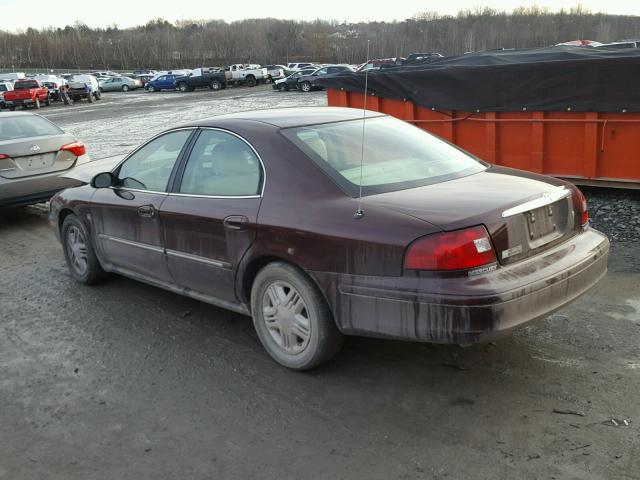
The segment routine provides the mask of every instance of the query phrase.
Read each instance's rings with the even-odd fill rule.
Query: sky
[[[153,18],[161,17],[172,22],[181,19],[222,19],[232,21],[247,18],[259,18],[270,17],[303,20],[312,20],[318,18],[351,22],[373,20],[382,21],[403,20],[423,11],[433,11],[445,14],[454,14],[463,9],[472,9],[481,5],[500,10],[510,11],[522,5],[547,7],[552,11],[571,8],[579,3],[592,11],[613,14],[640,15],[640,2],[632,0],[541,0],[533,2],[518,0],[487,0],[487,4],[474,0],[437,0],[433,1],[403,0],[373,0],[366,3],[356,0],[312,0],[304,3],[294,0],[277,2],[273,0],[249,1],[245,0],[235,1],[191,0],[183,3],[184,7],[179,9],[180,2],[173,0],[96,0],[85,2],[59,2],[48,0],[0,0],[0,29],[13,31],[50,26],[61,27],[81,21],[92,27],[104,27],[115,24],[122,28],[143,24]],[[41,12],[35,15],[25,13],[25,7],[30,12]]]

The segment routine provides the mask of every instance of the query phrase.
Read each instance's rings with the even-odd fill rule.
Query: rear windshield
[[[14,85],[14,89],[17,90],[27,89],[38,88],[39,85],[38,85],[37,81],[19,81],[21,82],[16,82]]]
[[[0,118],[0,141],[7,141],[35,137],[64,134],[64,132],[56,126],[44,118],[34,115],[26,116],[11,116],[7,118]]]
[[[418,187],[450,180],[486,170],[485,164],[459,149],[418,128],[397,119],[386,117],[367,118],[365,125],[364,150],[362,155],[363,120],[339,122],[286,129],[281,131],[336,182],[348,194],[355,197],[359,194],[360,180],[362,180],[362,194],[368,195]],[[363,160],[361,169],[361,155]]]

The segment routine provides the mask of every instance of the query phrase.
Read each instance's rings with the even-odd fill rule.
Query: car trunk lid
[[[580,230],[580,207],[571,187],[558,180],[499,167],[492,167],[483,172],[449,181],[417,188],[392,192],[366,197],[364,202],[392,209],[415,217],[435,225],[445,231],[456,230],[483,224],[489,232],[500,263],[507,264],[532,256],[564,241]]]
[[[35,137],[17,140],[0,141],[0,178],[12,179],[61,171],[71,168],[74,164],[77,158],[74,154],[69,151],[59,150],[64,145],[75,142],[75,138],[69,134]]]

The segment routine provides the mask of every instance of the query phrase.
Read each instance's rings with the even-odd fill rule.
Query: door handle
[[[226,229],[240,231],[246,229],[249,220],[246,216],[238,215],[232,215],[225,218],[223,222]]]
[[[155,209],[152,205],[144,205],[138,208],[138,215],[142,217],[153,218],[155,215],[156,210]]]

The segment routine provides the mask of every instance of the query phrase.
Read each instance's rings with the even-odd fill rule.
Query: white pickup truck
[[[260,65],[244,64],[234,64],[224,69],[231,72],[231,78],[227,83],[241,84],[245,84],[250,87],[252,87],[259,83],[265,83],[268,78],[268,72],[266,68],[261,68]]]

